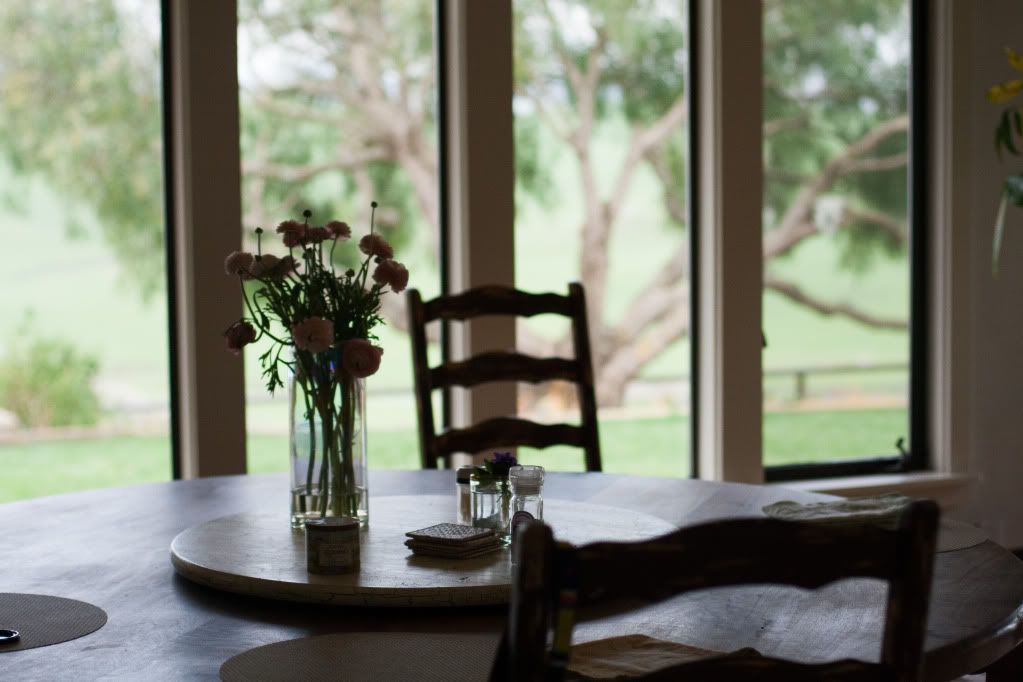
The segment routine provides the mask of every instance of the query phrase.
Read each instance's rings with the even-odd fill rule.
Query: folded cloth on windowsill
[[[912,499],[903,495],[893,493],[877,496],[838,500],[834,502],[803,504],[791,501],[783,501],[766,506],[762,509],[766,516],[782,520],[804,522],[835,527],[871,524],[890,529],[894,528],[899,514]],[[938,553],[969,548],[988,540],[984,530],[963,522],[943,517],[940,522],[936,549]]]
[[[846,526],[866,524],[873,524],[890,528],[894,526],[899,514],[912,501],[909,497],[899,494],[886,494],[877,496],[838,500],[833,502],[803,504],[791,501],[784,501],[765,506],[762,511],[769,517],[787,521],[795,521],[834,526]]]
[[[571,647],[566,679],[571,680],[604,680],[629,679],[679,664],[710,657],[756,657],[760,655],[756,650],[748,648],[729,653],[719,652],[635,634],[615,637],[578,644]]]

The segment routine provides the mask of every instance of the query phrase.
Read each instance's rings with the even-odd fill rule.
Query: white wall
[[[1001,108],[986,101],[985,93],[989,85],[1023,75],[1009,68],[1002,48],[1009,46],[1023,52],[1023,0],[985,0],[967,3],[971,10],[965,30],[956,34],[955,49],[967,76],[960,91],[968,101],[962,133],[969,142],[964,158],[970,172],[959,177],[968,179],[966,220],[954,228],[969,231],[969,265],[968,362],[970,376],[964,387],[969,393],[968,470],[978,478],[972,489],[971,502],[963,512],[990,532],[993,539],[1011,548],[1023,548],[1023,209],[1009,209],[999,277],[992,277],[991,250],[994,220],[1003,176],[1009,172],[1023,172],[1023,157],[999,162],[993,149],[993,127]]]

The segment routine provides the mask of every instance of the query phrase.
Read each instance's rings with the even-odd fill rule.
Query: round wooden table
[[[253,647],[293,638],[336,632],[407,632],[498,633],[504,628],[504,607],[419,608],[363,608],[285,603],[215,591],[176,576],[168,555],[171,540],[186,528],[222,516],[279,506],[283,524],[286,520],[287,488],[284,475],[226,477],[142,485],[57,496],[0,505],[2,574],[0,591],[48,594],[84,600],[108,611],[108,625],[88,636],[60,645],[0,654],[0,679],[216,679],[222,662]],[[579,624],[578,641],[638,632],[716,651],[751,646],[765,654],[810,661],[849,657],[877,660],[885,588],[875,581],[853,579],[810,592],[771,585],[721,589],[690,594],[609,619]],[[927,680],[949,680],[992,663],[1019,643],[1023,629],[1023,563],[1000,546],[987,542],[970,548],[937,555],[927,638]],[[774,487],[613,475],[551,473],[545,487],[545,497],[634,509],[680,526],[726,517],[760,515],[762,506],[779,500],[816,501],[826,497]],[[446,471],[372,471],[371,501],[384,495],[454,494],[453,473]]]

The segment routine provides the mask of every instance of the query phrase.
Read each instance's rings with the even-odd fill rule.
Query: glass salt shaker
[[[532,519],[543,520],[543,500],[542,491],[545,473],[543,466],[529,465],[518,465],[511,468],[509,472],[509,480],[512,494],[510,532],[513,540],[516,527],[525,522]]]

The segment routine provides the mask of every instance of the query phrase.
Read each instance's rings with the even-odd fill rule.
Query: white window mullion
[[[445,183],[450,210],[450,247],[448,255],[451,294],[486,284],[514,285],[514,147],[512,103],[513,84],[512,57],[512,0],[493,0],[486,3],[445,0],[448,63],[446,77],[447,88],[449,177]],[[492,417],[516,414],[516,386],[512,384],[489,384],[453,394],[453,426],[463,426]],[[455,359],[494,349],[515,348],[515,318],[488,317],[452,327],[452,351]]]
[[[696,100],[700,130],[697,154],[700,194],[698,200],[699,250],[699,316],[696,342],[700,344],[699,391],[699,472],[706,479],[752,482],[763,481],[762,446],[762,364],[761,360],[762,300],[761,214],[762,196],[762,13],[760,0],[692,0],[697,2],[698,53],[693,68],[698,69]]]
[[[174,230],[175,258],[177,379],[179,390],[178,436],[183,478],[242,473],[246,470],[243,360],[226,353],[222,331],[241,314],[242,302],[236,278],[225,276],[223,264],[225,255],[241,248],[241,216],[236,37],[236,1],[205,2],[184,0],[171,3],[171,36],[173,111],[168,138],[172,146],[174,177],[167,179],[174,202]]]

